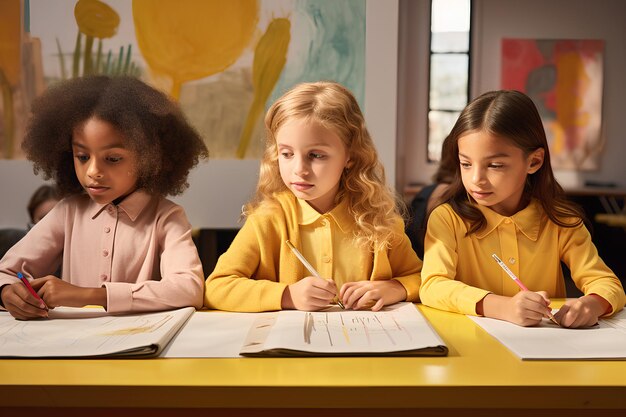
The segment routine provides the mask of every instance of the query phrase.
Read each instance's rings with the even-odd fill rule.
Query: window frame
[[[454,109],[435,109],[431,108],[431,101],[432,87],[431,82],[433,55],[467,55],[467,75],[466,98],[466,102],[464,106],[471,100],[472,60],[472,51],[474,0],[469,0],[469,24],[467,52],[433,52],[433,46],[432,13],[434,0],[430,0],[428,6],[429,18],[428,20],[430,25],[429,30],[428,48],[429,48],[428,58],[427,81],[428,88],[427,103],[427,116],[426,118],[427,124],[425,150],[426,159],[427,163],[437,163],[441,160],[431,158],[429,150],[429,145],[431,141],[430,116],[432,111],[451,114],[460,112],[462,110]]]

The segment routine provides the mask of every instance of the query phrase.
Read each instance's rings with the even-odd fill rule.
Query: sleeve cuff
[[[461,313],[466,314],[477,316],[476,307],[477,303],[492,292],[478,288],[472,287],[467,287],[464,291],[463,296],[459,300],[458,306]]]
[[[409,275],[411,276],[399,277],[393,278],[402,284],[405,289],[407,293],[406,301],[413,302],[419,302],[419,292],[421,279],[420,279],[419,275]]]
[[[611,307],[611,311],[607,313],[602,315],[601,317],[609,317],[622,310],[626,301],[626,297],[625,297],[623,292],[619,293],[613,293],[611,292],[607,293],[596,291],[588,293],[591,295],[595,295],[601,297],[609,303]]]
[[[107,290],[107,312],[112,313],[129,312],[132,308],[132,293],[131,286],[127,283],[119,283],[110,282],[102,284]]]
[[[282,309],[281,303],[283,294],[288,285],[287,284],[278,282],[279,283],[271,283],[274,285],[269,285],[265,288],[260,296],[260,311],[274,311]]]

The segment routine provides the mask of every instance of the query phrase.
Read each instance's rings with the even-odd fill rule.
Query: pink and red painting
[[[557,169],[576,170],[594,170],[599,168],[599,156],[603,143],[601,131],[602,108],[603,70],[604,40],[546,40],[524,39],[502,39],[502,62],[501,85],[503,89],[512,89],[524,92],[533,99],[543,120],[550,148],[552,166]]]

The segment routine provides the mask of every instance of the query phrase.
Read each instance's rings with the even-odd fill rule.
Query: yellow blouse
[[[397,243],[391,247],[372,253],[355,247],[346,239],[352,235],[353,221],[344,204],[340,204],[327,214],[312,213],[291,192],[276,195],[277,205],[260,208],[250,215],[227,251],[220,257],[215,268],[206,281],[204,302],[206,307],[213,309],[254,312],[274,310],[280,310],[282,294],[287,286],[310,274],[284,242],[288,239],[296,246],[324,278],[333,278],[339,286],[346,281],[397,279],[407,291],[407,301],[418,301],[421,261],[414,252],[404,230],[402,219],[398,217],[394,229],[399,238]]]
[[[304,200],[298,199],[298,215],[301,239],[302,254],[323,278],[332,278],[338,289],[346,282],[363,280],[359,277],[370,277],[372,264],[366,260],[373,255],[364,248],[355,246],[352,242],[353,223],[342,203],[327,214],[320,214]]]
[[[476,303],[490,293],[513,297],[520,289],[492,258],[494,252],[531,291],[546,291],[550,297],[562,298],[566,296],[564,279],[560,262],[564,262],[570,270],[573,281],[584,294],[596,294],[607,300],[612,306],[612,314],[622,309],[626,301],[624,290],[619,280],[600,258],[585,225],[569,228],[559,226],[549,220],[538,201],[534,200],[526,208],[509,217],[503,216],[486,207],[477,206],[485,216],[488,225],[480,231],[467,236],[468,225],[447,203],[438,207],[430,214],[425,241],[425,250],[420,297],[423,304],[444,310],[476,315]]]

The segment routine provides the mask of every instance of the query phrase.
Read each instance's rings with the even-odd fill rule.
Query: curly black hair
[[[56,183],[61,196],[82,193],[83,189],[75,173],[71,141],[74,129],[93,117],[109,123],[123,135],[125,147],[137,154],[137,187],[151,194],[164,196],[181,194],[188,186],[187,177],[190,171],[200,160],[208,157],[208,151],[202,139],[197,132],[188,122],[177,104],[162,93],[135,78],[124,77],[90,76],[60,82],[47,89],[33,104],[25,138],[21,146],[28,159],[32,161],[35,174],[42,172],[45,179],[53,179]]]

